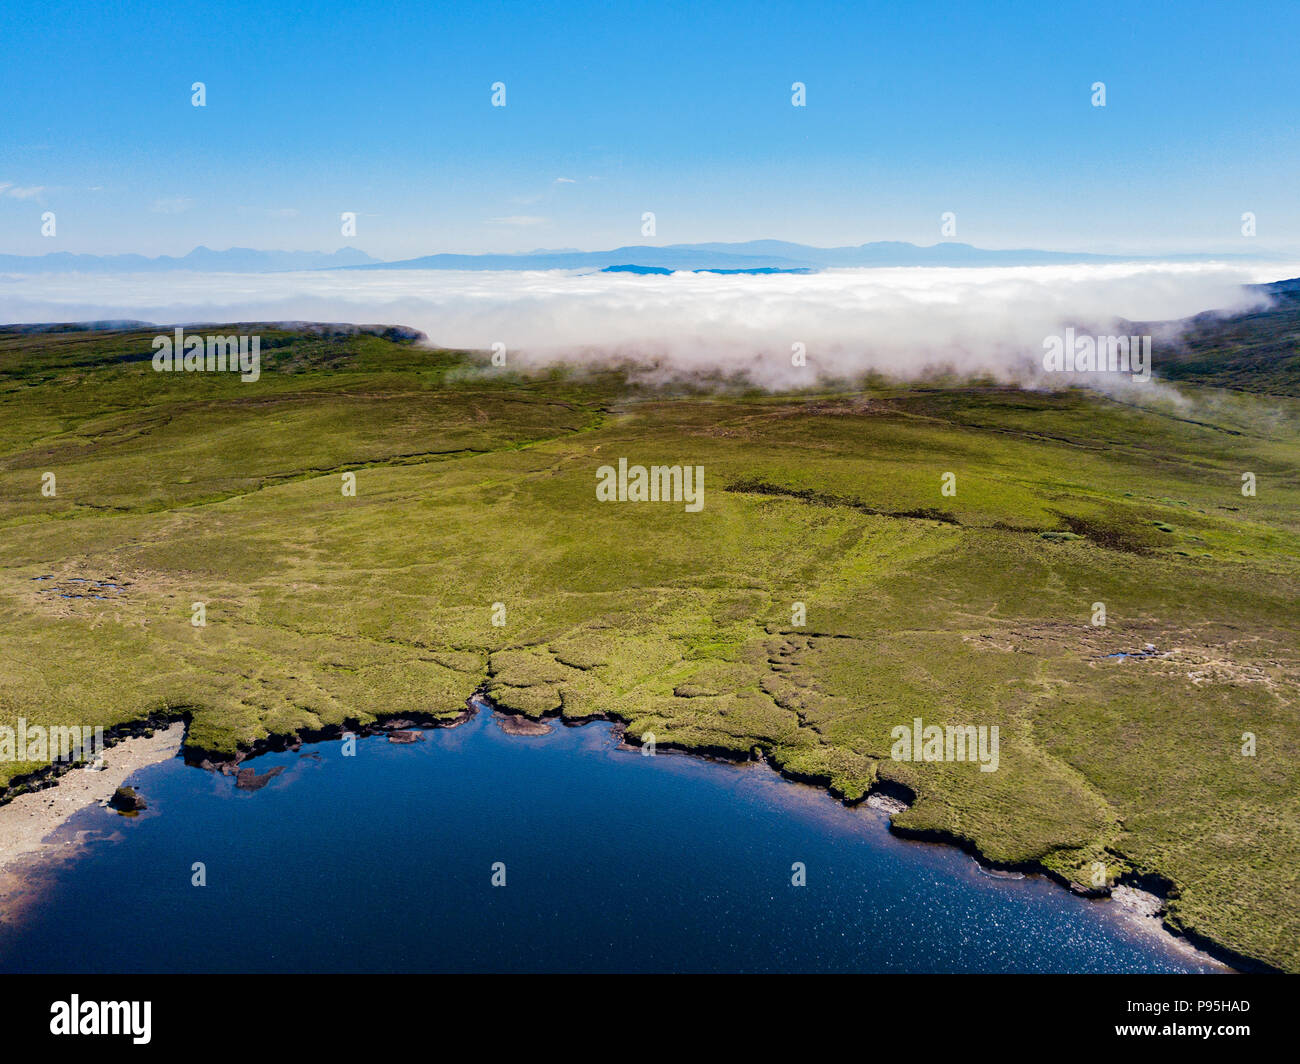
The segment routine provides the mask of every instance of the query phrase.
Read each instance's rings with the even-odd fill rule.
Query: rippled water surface
[[[336,741],[250,761],[260,774],[279,765],[284,771],[255,793],[236,790],[233,779],[168,761],[134,777],[151,808],[132,820],[95,807],[80,814],[68,828],[103,832],[81,855],[40,875],[22,912],[11,912],[0,936],[0,969],[28,971],[813,970],[918,971],[1196,971],[1205,967],[1115,914],[1113,905],[1078,899],[1042,878],[995,879],[956,849],[905,842],[890,836],[882,813],[844,807],[821,792],[782,781],[763,766],[734,767],[663,752],[653,758],[620,748],[608,725],[597,723],[534,737],[508,737],[484,710],[456,729],[427,731],[423,742],[398,746],[380,736],[359,740],[351,758]],[[796,861],[806,866],[806,887],[790,884]],[[206,886],[192,886],[194,862],[205,864]],[[505,886],[491,885],[496,863],[504,864]]]

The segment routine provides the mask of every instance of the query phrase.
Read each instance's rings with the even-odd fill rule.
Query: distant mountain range
[[[607,251],[541,250],[527,253],[474,255],[438,254],[418,258],[350,267],[360,269],[538,270],[559,269],[606,270],[614,266],[621,272],[659,273],[664,271],[693,270],[738,272],[808,270],[844,267],[949,266],[1018,266],[1136,261],[1205,261],[1215,259],[1259,259],[1259,255],[1215,255],[1129,256],[1035,250],[986,250],[962,243],[947,242],[925,247],[905,242],[885,241],[830,248],[823,248],[775,240],[759,240],[735,243],[708,243],[655,246],[626,246]]]
[[[131,254],[102,256],[57,252],[39,256],[0,255],[0,273],[67,272],[140,272],[182,270],[213,272],[271,272],[331,269],[534,270],[579,269],[655,274],[682,270],[743,273],[809,271],[829,268],[924,266],[940,267],[1017,266],[1145,261],[1268,260],[1278,256],[1263,254],[1192,254],[1157,256],[1130,256],[1026,249],[993,251],[951,241],[924,247],[905,242],[883,241],[827,249],[776,240],[757,240],[748,242],[626,246],[606,251],[547,250],[507,254],[437,254],[387,263],[349,246],[333,253],[294,251],[262,251],[237,247],[218,252],[201,246],[183,257],[162,256],[154,258]]]
[[[697,268],[690,272],[729,275],[742,274],[755,275],[782,274],[802,274],[816,272],[809,267],[792,267],[788,268],[765,266],[740,268]],[[676,271],[667,267],[624,264],[603,267],[600,272],[609,273],[629,273],[643,275],[670,275]]]
[[[40,256],[0,255],[0,273],[67,272],[94,272],[127,273],[181,270],[204,272],[274,272],[348,267],[377,262],[374,258],[356,248],[346,247],[332,253],[305,251],[267,251],[235,247],[220,252],[200,245],[183,257],[162,256],[153,258],[135,254],[126,254],[102,256],[56,252]]]

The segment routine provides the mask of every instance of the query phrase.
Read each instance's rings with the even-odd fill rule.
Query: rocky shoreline
[[[149,727],[148,733],[119,738],[104,750],[102,769],[61,766],[61,770],[39,777],[40,786],[30,786],[9,796],[0,809],[0,895],[7,895],[13,886],[17,867],[28,859],[51,849],[48,837],[77,812],[94,805],[108,806],[115,794],[137,771],[177,756],[182,749],[185,727],[179,721],[159,728]]]
[[[1165,902],[1174,884],[1157,875],[1127,874],[1111,889],[1084,888],[1036,861],[1010,866],[991,861],[968,839],[939,830],[907,830],[896,825],[892,818],[915,802],[917,796],[900,782],[878,778],[868,792],[859,799],[851,799],[838,792],[827,779],[794,772],[772,762],[757,748],[748,760],[768,765],[784,779],[825,790],[847,806],[862,804],[887,816],[890,832],[901,839],[956,847],[969,854],[984,871],[1013,878],[1036,874],[1087,898],[1114,900],[1128,918],[1145,933],[1157,935],[1180,951],[1223,966],[1226,971],[1277,973],[1281,970],[1235,951],[1195,932],[1175,927],[1164,919]],[[639,749],[626,735],[626,721],[609,714],[597,714],[574,718],[564,717],[558,711],[535,718],[493,706],[485,692],[477,692],[467,703],[473,710],[490,709],[496,713],[502,730],[511,735],[543,734],[550,731],[549,722],[553,720],[567,727],[579,727],[596,719],[611,724],[624,748]],[[746,763],[729,750],[707,746],[696,748],[673,742],[658,741],[656,750],[734,764]]]
[[[1081,886],[1036,861],[1008,865],[989,860],[970,839],[942,831],[906,829],[895,825],[893,818],[916,801],[916,795],[903,784],[878,777],[869,791],[859,799],[850,799],[831,785],[829,779],[795,772],[772,762],[756,747],[749,759],[739,758],[731,751],[709,746],[694,748],[679,743],[659,741],[655,750],[735,764],[756,761],[767,765],[785,779],[824,790],[847,806],[863,804],[887,816],[891,833],[901,839],[956,847],[971,855],[980,867],[989,872],[1010,877],[1040,875],[1082,897],[1113,900],[1142,932],[1159,936],[1179,951],[1223,966],[1228,971],[1279,973],[1277,968],[1237,952],[1195,932],[1174,926],[1165,920],[1165,903],[1174,885],[1159,875],[1126,874],[1113,888],[1099,889]],[[567,727],[578,727],[595,720],[612,724],[621,743],[628,749],[640,748],[626,736],[626,721],[610,714],[596,714],[575,718],[565,717],[558,711],[534,718],[495,706],[484,692],[477,692],[467,703],[473,709],[491,709],[497,714],[502,730],[511,735],[545,734],[553,720]]]
[[[619,742],[627,749],[639,749],[626,735],[626,722],[613,715],[595,714],[577,718],[563,717],[558,711],[536,718],[494,706],[484,691],[476,691],[457,715],[409,714],[362,723],[356,720],[291,734],[269,736],[229,755],[186,746],[182,727],[172,724],[159,734],[156,723],[180,720],[179,714],[129,724],[115,730],[113,744],[134,743],[130,756],[114,758],[120,770],[96,787],[95,796],[80,800],[85,788],[75,788],[62,804],[40,798],[43,790],[59,784],[69,767],[56,765],[24,779],[18,794],[12,785],[0,798],[0,876],[9,878],[8,869],[19,860],[47,849],[44,839],[74,813],[96,802],[104,805],[132,771],[182,753],[188,765],[236,777],[239,789],[257,790],[279,773],[274,770],[262,775],[241,764],[264,753],[300,750],[304,744],[342,739],[346,733],[361,737],[384,734],[393,743],[417,742],[420,729],[457,728],[483,709],[494,712],[500,729],[508,735],[526,737],[551,733],[553,723],[575,728],[597,720],[612,724]],[[826,779],[808,777],[769,762],[760,749],[746,759],[718,747],[695,748],[674,742],[658,742],[657,750],[735,764],[757,761],[766,764],[785,779],[826,790],[846,805],[864,804],[887,817],[891,833],[902,839],[955,846],[970,854],[983,869],[995,873],[1041,875],[1080,895],[1112,899],[1143,932],[1161,936],[1181,952],[1198,954],[1231,970],[1274,973],[1280,970],[1235,951],[1193,931],[1175,927],[1164,918],[1165,902],[1172,884],[1158,876],[1126,875],[1111,889],[1084,888],[1035,861],[1009,866],[988,860],[969,839],[934,829],[917,830],[898,827],[892,818],[917,799],[905,786],[878,778],[869,792],[856,801],[836,792]],[[15,817],[8,810],[25,797],[36,800],[19,807],[26,812]],[[108,772],[88,772],[81,775],[108,776]],[[155,738],[143,739],[146,730]]]

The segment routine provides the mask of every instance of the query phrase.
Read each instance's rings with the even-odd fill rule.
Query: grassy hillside
[[[148,360],[156,331],[0,331],[0,721],[111,725],[163,709],[190,711],[193,746],[225,753],[269,735],[413,711],[453,717],[476,687],[523,714],[611,715],[662,743],[767,759],[856,800],[879,778],[907,786],[918,798],[898,826],[967,840],[995,862],[1040,864],[1084,884],[1099,860],[1112,880],[1124,872],[1158,874],[1174,884],[1173,922],[1275,966],[1300,970],[1300,789],[1296,785],[1300,675],[1300,407],[1292,368],[1243,364],[1290,326],[1289,308],[1226,325],[1222,350],[1197,333],[1197,358],[1179,363],[1183,383],[1119,401],[1076,391],[1034,394],[998,387],[873,387],[849,394],[683,396],[632,388],[615,373],[519,378],[468,354],[425,349],[394,333],[262,329],[262,376],[154,373]],[[1000,767],[890,761],[891,729],[917,716],[929,724],[1000,726]],[[616,462],[704,466],[705,508],[596,501],[596,469]],[[0,761],[0,783],[40,767]],[[206,603],[206,627],[191,625],[193,603]],[[57,495],[41,495],[42,473],[56,474]],[[1257,495],[1242,496],[1242,473],[1256,474]],[[1255,757],[1241,755],[1244,732],[1258,737]],[[356,497],[341,494],[344,472],[356,474]]]
[[[1300,396],[1300,279],[1296,279],[1258,287],[1272,300],[1268,309],[1225,317],[1211,313],[1197,316],[1180,331],[1178,343],[1166,348],[1160,371],[1166,379],[1185,380],[1260,393]]]

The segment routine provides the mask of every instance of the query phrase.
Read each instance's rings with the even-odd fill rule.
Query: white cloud
[[[840,270],[808,275],[721,275],[681,273],[664,277],[540,270],[536,272],[344,271],[258,275],[170,273],[141,275],[10,275],[0,279],[0,320],[19,322],[135,318],[159,322],[286,320],[377,322],[415,326],[440,345],[484,349],[501,340],[521,362],[631,360],[655,378],[685,378],[702,373],[744,373],[773,388],[812,384],[820,377],[850,376],[873,370],[905,378],[946,369],[1013,382],[1042,383],[1043,339],[1072,324],[1079,331],[1109,333],[1116,318],[1153,321],[1181,318],[1210,308],[1244,308],[1259,300],[1240,286],[1300,274],[1300,266],[1257,268],[1215,263],[1143,264],[980,269],[913,268]],[[792,343],[806,344],[809,365],[801,370],[789,363]],[[1154,350],[1155,373],[1160,374],[1160,338]]]
[[[541,225],[546,223],[550,220],[542,216],[524,215],[510,215],[512,216],[496,217],[487,219],[489,224],[519,227],[527,227]]]
[[[29,199],[41,196],[45,190],[45,186],[32,186],[24,187],[16,186],[11,183],[0,183],[0,194],[17,199]]]
[[[152,211],[163,214],[178,214],[190,209],[193,205],[193,200],[184,196],[177,196],[168,198],[161,198],[154,201],[151,207]]]

